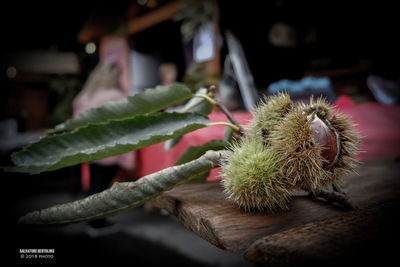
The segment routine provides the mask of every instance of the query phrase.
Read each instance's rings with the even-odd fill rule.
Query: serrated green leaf
[[[36,211],[31,212],[20,218],[19,224],[61,224],[81,222],[115,214],[124,210],[138,206],[151,199],[157,196],[163,192],[183,183],[187,182],[218,166],[222,155],[218,152],[210,151],[196,160],[185,164],[164,169],[164,170],[145,176],[134,182],[116,183],[109,189],[97,194],[92,195],[84,199]]]
[[[213,106],[210,102],[205,99],[201,97],[194,97],[189,100],[179,112],[194,112],[206,115],[208,115],[212,112]],[[164,145],[164,150],[167,151],[174,147],[175,146],[181,141],[182,137],[180,136],[181,137],[174,138],[166,141]],[[196,94],[200,94],[207,95],[208,91],[206,88],[200,88],[196,93]]]
[[[191,146],[186,149],[179,158],[174,165],[178,165],[183,164],[198,158],[206,153],[207,151],[212,150],[216,151],[226,149],[226,148],[229,144],[229,143],[223,140],[212,140],[202,145],[196,146]]]
[[[173,138],[206,126],[209,120],[206,116],[200,114],[190,113],[160,113],[156,114],[138,115],[131,119],[119,120],[112,120],[106,123],[90,124],[75,131],[58,135],[46,137],[35,143],[12,155],[12,161],[17,166],[11,167],[6,167],[5,171],[24,172],[34,174],[46,171],[50,171],[84,162],[105,158],[141,148]]]
[[[233,131],[232,127],[228,126],[225,129],[224,134],[222,140],[226,141],[227,142],[231,142],[233,138]]]
[[[153,112],[161,110],[169,106],[183,101],[189,99],[193,95],[190,90],[185,85],[179,84],[172,84],[174,85],[162,86],[158,86],[153,89],[147,89],[142,93],[127,97],[120,100],[109,102],[98,108],[91,109],[81,113],[76,117],[56,126],[55,128],[48,131],[50,133],[65,131],[69,131],[82,126],[92,123],[106,122],[113,119],[119,119],[130,118],[134,116]]]
[[[197,146],[191,146],[187,148],[177,161],[175,165],[178,165],[186,163],[196,159],[204,155],[206,152],[211,150],[216,151],[226,149],[226,148],[229,144],[229,143],[223,140],[213,140],[208,142],[203,145]],[[205,182],[209,175],[209,171],[201,175],[195,179],[192,180],[192,182]]]
[[[164,150],[167,151],[171,149],[179,143],[183,137],[184,136],[180,136],[167,140],[164,144]]]

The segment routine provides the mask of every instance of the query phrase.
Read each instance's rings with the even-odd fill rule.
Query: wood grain
[[[191,184],[183,185],[165,193],[148,203],[148,207],[163,208],[178,218],[184,226],[219,248],[231,251],[242,251],[246,249],[255,241],[263,237],[304,225],[308,223],[323,220],[346,213],[342,208],[336,205],[310,199],[306,193],[300,192],[296,193],[289,205],[289,210],[274,213],[260,212],[245,212],[229,201],[225,199],[222,188],[219,182],[212,182],[203,184]],[[397,199],[400,194],[400,162],[393,160],[383,160],[364,163],[358,168],[359,175],[347,175],[344,179],[350,199],[359,208],[363,208]]]
[[[332,266],[340,266],[345,264],[350,266],[354,264],[361,266],[365,263],[371,264],[371,260],[376,261],[383,265],[383,259],[389,262],[387,258],[392,258],[394,254],[392,253],[394,246],[400,237],[398,226],[400,222],[400,216],[396,215],[393,216],[393,211],[398,210],[400,201],[393,201],[374,205],[367,208],[357,210],[345,213],[342,215],[320,221],[317,221],[279,233],[266,236],[254,242],[244,253],[244,257],[248,260],[259,265],[272,266],[324,266],[327,261]]]

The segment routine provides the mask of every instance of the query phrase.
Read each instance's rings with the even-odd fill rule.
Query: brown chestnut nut
[[[338,158],[339,150],[339,140],[336,133],[332,129],[327,126],[327,122],[322,121],[316,114],[309,127],[313,130],[312,136],[316,144],[317,144],[324,148],[322,150],[321,155],[326,161],[323,165],[323,169],[328,169],[333,166],[336,162]]]

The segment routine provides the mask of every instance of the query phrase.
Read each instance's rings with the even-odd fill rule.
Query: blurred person
[[[86,110],[99,107],[108,102],[118,100],[127,97],[126,93],[123,90],[120,82],[122,71],[119,65],[107,63],[99,63],[89,76],[81,92],[75,98],[73,102],[73,118]],[[132,151],[124,154],[90,162],[90,185],[87,194],[90,195],[100,192],[108,188],[112,179],[116,176],[117,172],[121,168],[129,171],[135,169],[135,163],[136,153]],[[89,227],[89,235],[97,235],[102,234],[97,230],[102,229],[111,228],[112,224],[105,219],[96,219],[88,223]]]
[[[178,72],[176,64],[172,63],[162,63],[159,68],[159,72],[160,84],[163,85],[169,85],[175,83],[177,80]]]

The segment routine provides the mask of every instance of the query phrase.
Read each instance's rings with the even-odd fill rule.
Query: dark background
[[[326,68],[353,66],[362,61],[369,61],[373,63],[377,73],[390,77],[397,77],[399,68],[395,68],[399,59],[399,41],[397,37],[397,8],[392,1],[319,1],[313,0],[297,1],[228,1],[220,0],[219,4],[221,12],[221,30],[230,29],[237,34],[244,48],[257,83],[261,86],[266,84],[272,79],[276,80],[280,77],[298,76],[309,67],[309,60],[321,57],[331,58],[331,64]],[[2,54],[12,51],[39,49],[55,49],[61,51],[75,51],[79,54],[83,52],[84,44],[77,43],[77,35],[92,13],[117,18],[126,13],[129,6],[133,1],[11,1],[6,5],[2,3],[0,21],[2,36]],[[268,41],[268,28],[276,21],[282,21],[297,28],[301,39],[309,28],[315,28],[318,36],[317,42],[312,45],[301,45],[295,49],[278,49],[271,46]],[[168,46],[169,41],[158,45],[147,44],[155,49]],[[165,27],[157,32],[165,32]]]

